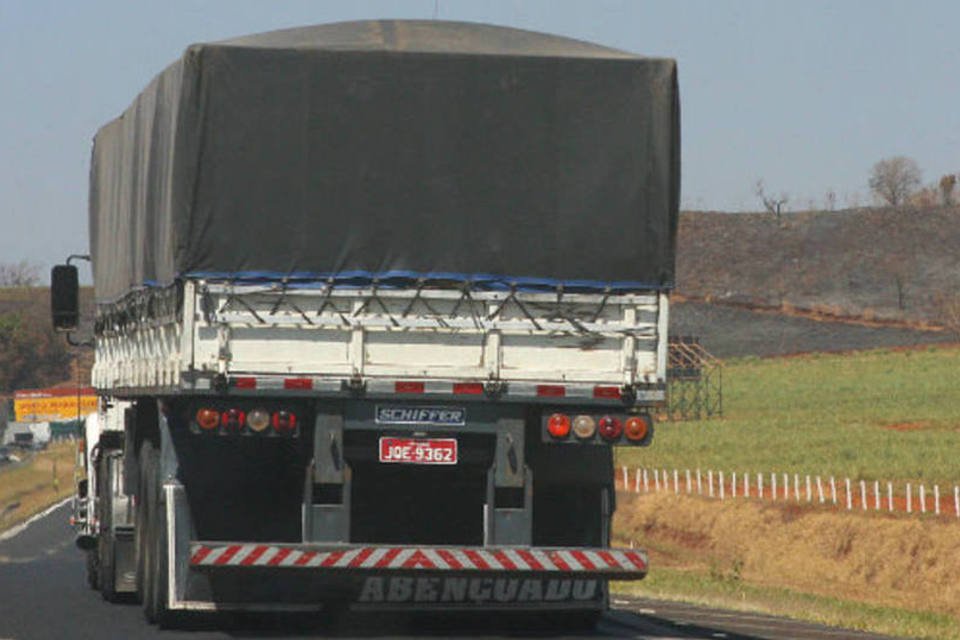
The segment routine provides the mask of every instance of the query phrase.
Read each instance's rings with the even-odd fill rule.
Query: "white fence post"
[[[761,501],[764,497],[763,474],[759,473],[757,475],[758,492],[758,496]]]
[[[825,504],[825,498],[822,480],[820,476],[816,476],[816,481],[818,493],[819,500],[820,504]]]
[[[881,500],[879,490],[879,481],[875,481],[874,486],[875,510],[879,511],[881,507]]]
[[[731,481],[731,490],[732,498],[737,498],[737,472],[733,470]]]
[[[639,493],[641,485],[641,471],[638,467],[635,474],[635,493]]]
[[[643,470],[643,480],[644,492],[649,494],[649,480],[648,471],[645,467]]]
[[[723,500],[725,499],[725,488],[724,477],[724,473],[721,469],[719,472],[719,489],[720,499]]]
[[[653,469],[655,492],[659,493],[661,489],[660,474],[658,469]]]
[[[666,469],[665,468],[662,472],[664,484],[664,489],[665,491],[669,491],[670,487],[669,476]]]
[[[746,498],[750,498],[749,472],[743,472],[744,496]]]
[[[622,468],[623,480],[623,489],[626,491],[628,487],[628,470],[627,466],[623,466]]]
[[[811,478],[808,474],[806,477],[806,481],[805,485],[806,489],[806,501],[811,504],[812,500],[812,491]]]
[[[701,471],[698,467],[696,474],[697,478],[697,487],[698,495],[703,495],[702,480],[702,476]]]
[[[912,488],[910,483],[906,483],[906,510],[908,514],[912,512]]]
[[[677,469],[674,469],[673,474],[674,486],[675,494],[679,494],[679,473]]]
[[[830,480],[832,500],[833,504],[837,505],[838,501],[837,494],[835,478],[831,476]]]
[[[686,483],[686,494],[690,494],[692,490],[691,473],[689,469],[685,469]]]
[[[774,502],[777,498],[777,476],[775,473],[771,473],[771,497]]]
[[[934,485],[934,493],[935,509],[935,513],[938,517],[940,514],[940,498],[939,485]]]
[[[867,503],[867,499],[866,482],[863,480],[860,481],[861,505],[863,511],[868,509]]]
[[[919,497],[920,503],[921,513],[926,513],[926,499],[925,486],[921,482],[919,490]]]
[[[783,496],[784,500],[789,500],[789,477],[787,473],[783,473]]]
[[[954,491],[954,498],[956,518],[960,519],[960,486],[955,486]]]
[[[846,493],[847,509],[848,511],[852,509],[852,502],[851,483],[850,479],[846,477],[845,481]]]
[[[712,468],[711,470],[708,470],[708,485],[709,497],[714,497],[714,476]]]
[[[893,493],[892,482],[888,481],[887,486],[888,510],[890,512],[892,512],[894,508],[893,497]]]
[[[800,502],[800,483],[799,474],[794,474],[794,493],[796,502]]]

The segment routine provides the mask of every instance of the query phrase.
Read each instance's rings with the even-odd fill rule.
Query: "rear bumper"
[[[642,579],[647,573],[648,559],[644,551],[629,549],[503,547],[382,546],[238,543],[221,542],[190,542],[190,567],[195,570],[244,569],[312,570],[333,573],[346,573],[474,575],[506,574],[512,577],[533,576],[635,580]]]

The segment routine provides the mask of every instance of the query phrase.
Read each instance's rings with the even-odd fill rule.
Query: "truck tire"
[[[99,525],[98,547],[97,552],[99,568],[99,587],[103,598],[109,602],[116,602],[117,596],[115,574],[115,548],[112,530],[113,499],[111,487],[113,483],[108,456],[102,452],[99,459],[97,473],[99,487],[98,492],[97,516]]]

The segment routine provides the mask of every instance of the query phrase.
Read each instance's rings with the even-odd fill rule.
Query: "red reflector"
[[[619,387],[607,386],[595,386],[592,397],[600,399],[621,399],[621,390]]]
[[[598,423],[598,430],[601,436],[606,440],[613,441],[619,439],[623,430],[623,426],[621,422],[618,418],[611,416],[603,416]]]
[[[454,383],[453,388],[453,394],[479,395],[483,394],[484,390],[482,383]]]
[[[413,394],[424,393],[425,389],[425,385],[423,382],[403,381],[397,381],[395,384],[395,393],[409,393]]]
[[[309,378],[286,378],[284,381],[284,388],[290,390],[309,390],[313,388],[313,381]]]
[[[561,385],[537,385],[537,395],[543,397],[565,397],[565,387]]]
[[[272,417],[272,422],[274,430],[281,433],[295,431],[297,424],[297,420],[296,415],[288,411],[281,410],[274,413]]]
[[[256,378],[254,377],[234,377],[232,381],[234,388],[243,389],[254,389],[257,387]]]

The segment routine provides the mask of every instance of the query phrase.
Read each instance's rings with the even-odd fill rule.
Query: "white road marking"
[[[71,495],[60,502],[55,504],[43,511],[33,516],[26,521],[5,531],[0,534],[0,542],[13,538],[35,522],[47,516],[51,513],[73,499]]]

